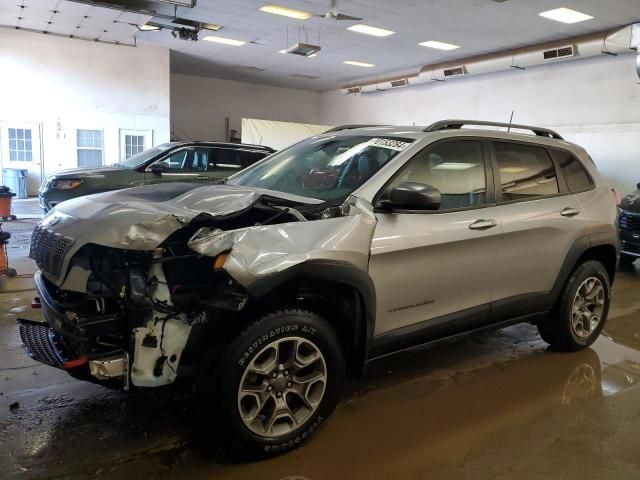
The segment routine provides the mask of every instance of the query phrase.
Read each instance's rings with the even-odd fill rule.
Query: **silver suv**
[[[520,322],[536,322],[543,339],[557,349],[571,352],[591,345],[602,331],[610,305],[610,290],[619,256],[615,199],[587,153],[550,130],[534,127],[455,120],[439,122],[427,128],[407,127],[338,128],[272,155],[218,185],[160,184],[98,194],[67,201],[52,210],[34,230],[31,252],[41,271],[35,277],[45,321],[21,321],[20,332],[28,353],[40,361],[68,371],[74,377],[126,389],[164,386],[183,376],[192,376],[207,427],[230,447],[258,453],[278,453],[302,444],[330,416],[348,374],[358,374],[373,359],[485,329],[494,329]]]

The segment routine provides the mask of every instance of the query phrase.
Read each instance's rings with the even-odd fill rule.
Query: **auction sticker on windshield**
[[[370,145],[382,148],[385,148],[397,151],[402,151],[411,144],[400,140],[384,138],[374,138],[368,142]]]

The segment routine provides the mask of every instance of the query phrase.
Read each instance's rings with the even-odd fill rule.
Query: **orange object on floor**
[[[8,195],[7,196],[1,195],[0,196],[0,217],[10,217],[11,215],[11,208],[12,196]]]
[[[8,266],[8,257],[6,247],[6,243],[0,241],[0,276],[3,276],[7,274]]]

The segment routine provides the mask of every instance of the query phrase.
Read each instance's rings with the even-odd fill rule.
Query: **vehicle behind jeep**
[[[450,120],[423,127],[338,128],[283,150],[230,177],[225,184],[193,187],[182,183],[162,184],[94,195],[67,201],[48,214],[33,232],[31,254],[40,269],[35,278],[45,322],[21,321],[20,332],[28,353],[37,360],[68,371],[74,377],[124,389],[163,386],[182,376],[192,376],[207,430],[223,438],[229,447],[252,453],[278,453],[300,445],[317,430],[334,409],[347,376],[361,374],[369,362],[398,351],[425,346],[466,334],[523,322],[536,323],[544,341],[563,351],[575,351],[591,345],[601,332],[609,310],[611,288],[619,255],[614,197],[586,152],[545,128],[458,120]]]

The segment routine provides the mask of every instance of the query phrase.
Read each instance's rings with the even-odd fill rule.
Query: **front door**
[[[442,200],[439,210],[427,212],[399,212],[377,213],[378,221],[372,244],[370,264],[370,274],[376,286],[377,303],[375,335],[377,339],[388,338],[408,339],[414,334],[425,341],[472,328],[487,321],[496,273],[497,247],[502,228],[498,220],[497,208],[493,202],[493,184],[485,142],[473,139],[442,141],[426,148],[403,166],[397,175],[385,189],[387,191],[403,182],[416,182],[436,187],[441,192]]]
[[[0,122],[0,164],[3,169],[9,168],[16,169],[27,170],[27,195],[36,195],[40,186],[42,175],[41,147],[40,138],[40,125],[36,123],[6,122]]]

